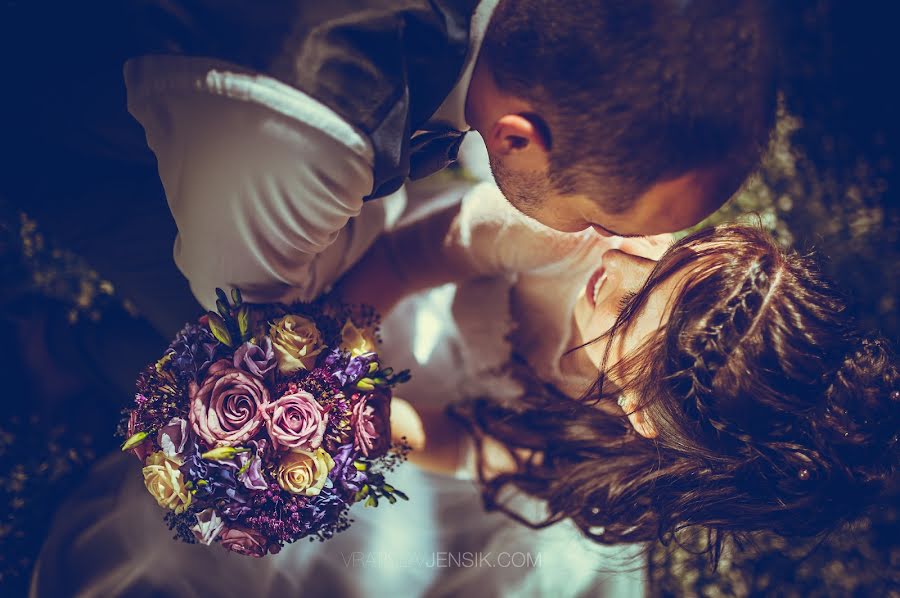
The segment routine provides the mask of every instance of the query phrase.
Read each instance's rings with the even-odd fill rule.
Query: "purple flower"
[[[251,490],[264,490],[268,488],[268,484],[265,480],[262,469],[262,458],[265,453],[267,441],[264,439],[250,441],[248,444],[254,448],[253,453],[239,453],[236,457],[236,466],[238,470],[237,478],[247,488]]]
[[[292,542],[305,536],[310,533],[309,524],[303,517],[303,510],[307,504],[308,498],[304,496],[292,494],[282,491],[277,484],[271,483],[265,492],[254,493],[252,500],[252,511],[242,521],[252,528],[276,542]]]
[[[183,452],[189,437],[187,421],[179,417],[174,417],[166,425],[159,430],[157,438],[158,443],[165,455],[172,458],[177,457]]]
[[[343,368],[346,364],[347,354],[337,348],[329,353],[324,361],[323,366],[324,367],[330,370],[337,368]]]
[[[347,507],[347,503],[338,495],[331,490],[326,488],[318,495],[310,499],[302,510],[301,517],[307,524],[310,533],[323,532],[336,523],[340,515]]]
[[[337,491],[348,500],[360,490],[367,480],[367,476],[364,472],[357,470],[354,463],[359,454],[354,449],[352,444],[347,444],[340,447],[336,452],[333,457],[335,464],[329,475]]]
[[[257,377],[263,379],[277,367],[277,360],[269,337],[263,337],[259,345],[249,342],[249,341],[240,346],[235,352],[233,359],[234,367],[243,369]]]
[[[192,443],[192,446],[183,453],[183,461],[180,470],[186,481],[190,481],[197,487],[199,497],[209,490],[205,485],[197,485],[198,480],[206,480],[209,475],[209,462],[200,458],[200,454],[197,448],[196,443]]]
[[[216,505],[225,517],[233,521],[237,520],[244,516],[251,511],[251,507],[247,502],[247,498],[240,494],[235,494],[234,496],[217,500]]]
[[[196,381],[202,378],[208,368],[218,357],[221,352],[221,346],[208,329],[194,324],[187,324],[178,334],[168,348],[168,352],[172,357],[172,366],[176,375],[182,382]]]
[[[224,522],[213,508],[208,508],[196,514],[196,523],[191,528],[196,540],[206,545],[210,545],[218,536],[224,528]]]
[[[213,501],[218,507],[219,513],[231,519],[235,519],[245,514],[249,509],[245,485],[237,480],[239,468],[234,461],[222,462],[202,459],[196,442],[192,442],[191,446],[186,449],[183,454],[183,462],[179,469],[185,480],[191,482],[196,491],[195,497],[199,500]]]
[[[372,353],[368,353],[360,356],[352,357],[349,361],[336,359],[331,367],[333,376],[338,383],[342,386],[354,384],[368,373],[369,365],[375,361],[376,355]],[[326,367],[328,364],[328,360],[326,360]]]

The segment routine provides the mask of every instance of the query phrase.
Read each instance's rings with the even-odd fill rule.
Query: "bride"
[[[868,507],[891,499],[900,460],[900,378],[896,362],[883,341],[862,338],[843,313],[843,304],[808,258],[780,250],[768,235],[750,226],[729,225],[698,231],[665,250],[650,239],[603,240],[591,231],[566,236],[542,229],[508,208],[497,190],[487,184],[474,189],[459,206],[381,238],[344,282],[344,297],[374,296],[384,312],[405,293],[441,282],[511,274],[507,314],[492,313],[484,299],[456,311],[463,338],[476,340],[462,351],[471,363],[466,378],[490,382],[480,390],[485,397],[451,406],[450,417],[426,404],[397,412],[398,427],[424,447],[416,459],[424,465],[453,470],[476,469],[486,505],[537,529],[564,520],[601,545],[670,540],[680,530],[695,527],[709,531],[709,553],[714,561],[729,535],[738,539],[760,529],[788,536],[815,536],[856,517]],[[491,376],[508,353],[484,341],[504,326],[514,358],[505,394]],[[522,507],[522,495],[537,500],[546,510],[537,519]]]
[[[593,231],[571,234],[552,232],[514,210],[491,184],[472,188],[460,204],[383,237],[339,288],[344,298],[375,303],[385,312],[383,352],[393,364],[414,366],[415,378],[402,392],[414,408],[398,401],[391,416],[398,433],[423,446],[416,459],[425,467],[453,472],[455,477],[429,475],[405,466],[403,486],[413,501],[391,508],[355,509],[355,526],[323,545],[299,543],[261,561],[171,541],[133,463],[111,459],[98,468],[70,504],[62,508],[38,564],[31,595],[261,595],[328,592],[340,596],[381,594],[451,596],[466,592],[478,595],[638,596],[643,593],[641,545],[693,524],[707,526],[717,538],[767,527],[788,534],[816,534],[879,500],[897,466],[898,374],[881,342],[856,343],[853,331],[841,321],[840,305],[805,259],[779,251],[763,233],[744,227],[710,228],[668,248],[668,239],[605,239]],[[490,510],[502,510],[530,526],[560,522],[537,532],[499,513],[483,513],[480,498]],[[401,302],[409,293],[455,280],[457,291],[443,287]],[[467,477],[477,477],[482,496],[473,488]],[[455,404],[449,420],[442,406]]]

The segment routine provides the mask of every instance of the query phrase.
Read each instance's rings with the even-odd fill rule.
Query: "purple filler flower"
[[[257,377],[263,379],[277,367],[277,360],[269,337],[263,337],[258,345],[248,341],[239,347],[235,352],[233,359],[233,363],[235,368],[243,369]]]

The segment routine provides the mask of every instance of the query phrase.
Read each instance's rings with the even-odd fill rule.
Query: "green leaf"
[[[359,471],[366,471],[367,469],[367,464],[363,462],[358,461],[354,461],[353,466]]]
[[[377,507],[378,503],[378,501],[374,494],[370,494],[365,503],[365,506],[370,507]]]
[[[242,296],[239,288],[233,287],[231,294],[233,303],[235,307],[239,307],[242,303]]]
[[[121,448],[122,451],[126,451],[130,450],[143,443],[148,438],[149,434],[148,432],[138,432],[133,435],[126,440],[123,444]]]
[[[394,489],[393,491],[393,495],[397,496],[403,500],[408,501],[409,499],[407,495],[403,492],[399,490]]]
[[[245,305],[241,305],[238,309],[236,317],[238,326],[239,333],[243,342],[247,341],[251,337],[249,311],[249,306]]]
[[[392,494],[386,494],[385,496],[389,502],[390,504],[394,504],[398,501],[397,500]]]
[[[376,362],[372,362],[369,366],[368,371],[369,374],[375,373],[378,369],[380,365]]]
[[[219,315],[214,312],[208,312],[208,324],[211,332],[218,341],[227,346],[231,347],[233,342],[224,320]]]

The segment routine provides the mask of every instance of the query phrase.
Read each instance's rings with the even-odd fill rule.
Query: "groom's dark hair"
[[[775,112],[774,41],[764,0],[500,0],[487,30],[482,52],[500,90],[527,99],[543,117],[550,150],[550,179],[561,193],[581,192],[598,197],[608,211],[622,211],[654,183],[674,178],[697,169],[712,169],[729,196],[755,164],[768,138]],[[603,189],[596,189],[596,180],[603,181]]]

